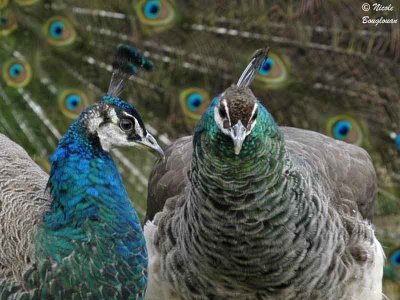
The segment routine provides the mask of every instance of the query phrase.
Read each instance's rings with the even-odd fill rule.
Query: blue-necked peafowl
[[[380,4],[394,6],[392,11],[363,11],[362,5],[366,0],[343,0],[331,1],[309,0],[262,0],[232,1],[210,0],[194,1],[172,0],[92,0],[88,1],[66,0],[0,0],[0,132],[5,133],[18,143],[43,167],[49,172],[48,157],[55,149],[59,138],[65,133],[71,120],[77,117],[86,106],[97,101],[102,95],[102,86],[107,85],[112,66],[107,62],[117,43],[129,43],[145,50],[144,54],[156,62],[156,71],[135,79],[135,88],[128,87],[125,99],[133,103],[147,121],[146,128],[165,145],[178,137],[189,134],[212,100],[212,96],[225,89],[235,78],[254,50],[267,44],[271,46],[271,52],[255,79],[253,89],[281,125],[313,130],[362,147],[369,152],[375,165],[379,181],[379,198],[375,219],[376,229],[387,256],[385,275],[395,290],[387,293],[391,299],[400,294],[400,105],[399,97],[400,83],[400,24],[362,24],[362,17],[399,19],[400,0],[381,0]],[[144,216],[147,182],[153,162],[151,155],[135,155],[132,151],[114,150],[115,159],[123,178],[129,183],[126,187],[131,197],[135,199],[139,215]]]
[[[382,282],[384,259],[383,249],[375,236],[371,223],[377,190],[375,171],[368,153],[360,147],[341,142],[315,132],[289,127],[278,127],[270,114],[248,87],[266,56],[267,50],[263,49],[256,53],[236,85],[231,86],[215,98],[197,126],[193,136],[180,139],[167,148],[165,160],[157,164],[150,179],[148,202],[148,223],[144,226],[149,252],[149,287],[146,299],[242,299],[382,299]]]
[[[152,64],[135,49],[125,46],[119,46],[114,65],[114,70],[108,93],[97,103],[86,108],[63,136],[51,158],[50,177],[37,166],[20,147],[3,136],[0,137],[0,299],[143,299],[147,282],[147,251],[140,221],[125,189],[117,168],[109,152],[111,148],[121,146],[138,147],[153,150],[163,154],[155,139],[148,133],[140,116],[134,107],[118,97],[128,77],[135,75],[140,67],[151,68]],[[47,178],[49,194],[45,192]]]

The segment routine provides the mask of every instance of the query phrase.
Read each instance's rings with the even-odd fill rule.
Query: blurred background
[[[363,0],[243,1],[126,0],[100,1],[0,0],[0,131],[21,145],[44,170],[49,170],[49,157],[69,125],[86,106],[97,101],[107,90],[112,68],[113,52],[118,44],[127,43],[138,48],[156,64],[153,73],[142,73],[129,84],[122,97],[134,104],[142,115],[148,129],[164,147],[178,137],[191,134],[197,121],[212,99],[237,80],[253,52],[260,47],[271,46],[270,56],[264,63],[253,84],[253,92],[267,107],[280,125],[310,129],[365,148],[373,159],[379,180],[379,197],[374,221],[378,237],[384,247],[386,255],[384,290],[389,299],[400,299],[400,39],[400,0],[372,2]],[[155,160],[150,154],[138,151],[117,150],[113,153],[138,212],[143,217],[146,207],[147,180]]]

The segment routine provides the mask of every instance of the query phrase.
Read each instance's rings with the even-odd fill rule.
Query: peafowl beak
[[[158,144],[155,138],[149,133],[147,133],[147,135],[141,140],[136,142],[146,147],[152,151],[152,152],[156,152],[159,156],[160,158],[164,158],[164,152],[160,146]]]
[[[232,139],[234,146],[234,150],[236,155],[239,155],[244,141],[246,137],[247,133],[246,134],[246,129],[243,125],[241,121],[239,120],[236,125],[232,126],[230,130],[230,136]]]

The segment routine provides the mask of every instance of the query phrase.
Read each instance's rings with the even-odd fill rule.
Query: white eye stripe
[[[230,127],[231,126],[231,122],[230,117],[229,110],[226,99],[222,99],[221,102],[221,103],[224,107],[225,108],[225,112],[226,112],[229,123]]]
[[[258,105],[256,102],[254,106],[249,120],[252,120],[253,117],[256,111],[257,111]]]
[[[215,106],[214,111],[214,119],[221,131],[225,133],[227,135],[229,135],[229,130],[223,127],[223,121],[220,115],[219,111],[218,106]]]
[[[117,123],[119,119],[114,108],[111,108],[109,112],[108,117],[110,118],[112,122]]]
[[[134,116],[131,115],[124,111],[122,111],[122,115],[123,114],[128,117],[134,118],[135,120]]]
[[[134,118],[135,124],[135,132],[142,138],[144,137],[142,128],[141,127],[139,123],[136,118]]]

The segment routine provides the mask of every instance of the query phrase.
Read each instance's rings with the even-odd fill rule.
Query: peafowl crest
[[[1,66],[0,107],[0,131],[7,134],[24,147],[35,160],[48,171],[50,167],[47,162],[70,121],[102,95],[102,87],[108,84],[107,71],[113,72],[108,60],[116,44],[131,43],[144,50],[144,54],[156,62],[157,71],[134,79],[136,88],[126,87],[126,99],[133,101],[146,120],[146,128],[166,146],[177,137],[190,133],[211,102],[213,96],[226,88],[233,80],[254,50],[268,44],[272,48],[253,82],[253,91],[267,106],[279,124],[317,131],[343,141],[361,146],[369,152],[374,162],[379,180],[379,198],[376,211],[376,229],[388,257],[400,239],[399,226],[395,225],[400,213],[400,138],[399,71],[400,43],[399,24],[362,24],[362,16],[399,18],[399,0],[382,0],[381,5],[392,5],[395,10],[383,12],[361,10],[364,1],[341,0],[337,1],[304,0],[300,1],[253,0],[249,1],[192,1],[170,0],[94,1],[2,0],[0,4],[0,62]],[[139,202],[137,208],[140,215],[144,216],[147,175],[151,172],[152,160],[150,156],[140,157],[127,151],[113,150],[122,176],[131,184],[127,185],[128,193]],[[400,288],[398,282],[388,279],[392,283]]]

